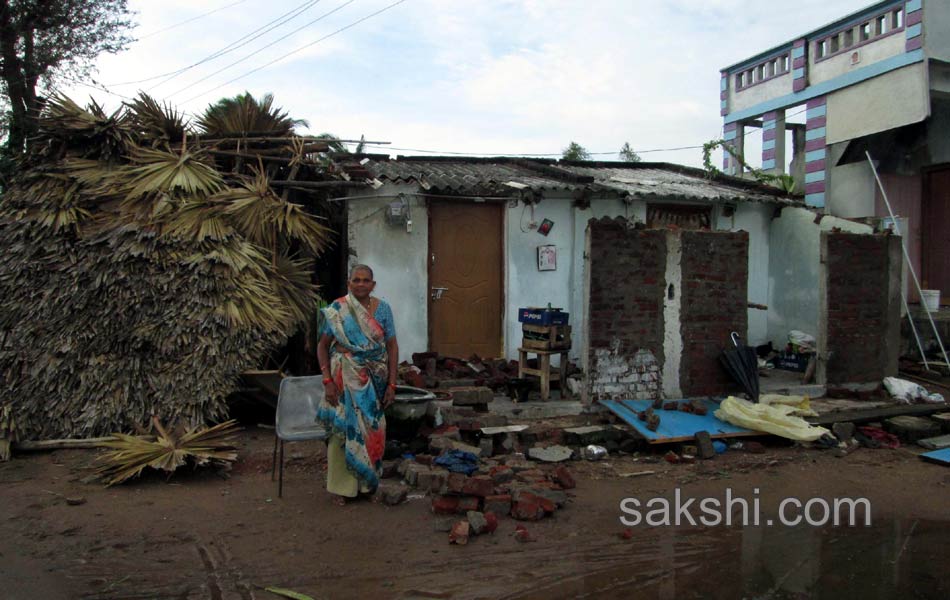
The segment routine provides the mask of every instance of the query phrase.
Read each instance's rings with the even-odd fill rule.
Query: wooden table
[[[550,361],[552,355],[560,355],[560,366],[558,370],[559,384],[562,398],[570,398],[571,394],[566,381],[569,348],[550,350],[533,349],[522,347],[518,349],[519,355],[519,378],[523,378],[527,375],[539,376],[541,384],[541,401],[549,401],[550,393],[551,372]],[[529,354],[538,355],[539,369],[528,368],[527,363]]]

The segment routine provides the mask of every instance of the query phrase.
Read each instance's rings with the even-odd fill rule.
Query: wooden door
[[[502,249],[502,205],[482,203],[455,203],[436,200],[429,203],[429,335],[430,349],[444,355],[467,358],[474,353],[482,357],[500,357],[502,353],[502,278],[503,274]]]
[[[924,288],[941,290],[941,304],[950,302],[950,188],[950,167],[926,173],[927,180],[925,186],[925,196],[922,203],[922,233],[922,264],[921,283]]]

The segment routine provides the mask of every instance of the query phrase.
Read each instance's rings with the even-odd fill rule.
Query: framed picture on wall
[[[556,245],[543,245],[537,247],[538,257],[538,271],[552,271],[556,270]]]

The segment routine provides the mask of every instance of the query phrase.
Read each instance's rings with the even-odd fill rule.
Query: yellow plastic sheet
[[[755,404],[745,400],[730,396],[723,401],[715,414],[716,418],[735,425],[758,431],[766,432],[789,439],[800,441],[814,441],[823,435],[830,433],[826,428],[809,425],[803,418],[793,414],[802,410],[811,411],[807,397],[800,397],[798,403],[794,403],[790,400],[779,400],[773,396],[770,402]]]

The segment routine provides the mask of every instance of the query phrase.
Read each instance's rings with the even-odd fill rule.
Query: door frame
[[[489,206],[498,206],[498,226],[500,230],[501,249],[499,256],[498,272],[500,280],[499,291],[499,299],[501,311],[500,318],[497,324],[499,336],[499,356],[490,358],[503,358],[507,360],[505,334],[506,330],[507,308],[506,300],[507,294],[507,258],[508,246],[506,201],[488,200],[477,202],[473,200],[449,198],[440,196],[436,197],[427,195],[424,199],[426,208],[427,228],[426,253],[425,257],[427,278],[426,292],[427,351],[433,351],[432,304],[432,238],[433,233],[431,208],[434,204],[445,205],[462,205],[477,204]]]
[[[925,217],[927,216],[927,208],[931,199],[930,175],[935,172],[946,171],[950,172],[950,163],[939,163],[941,164],[930,165],[921,168],[921,193],[920,204],[921,226],[920,234],[921,238],[920,243],[921,267],[919,275],[919,281],[923,282],[927,278],[930,266],[929,259],[925,258],[928,255],[926,251],[931,242],[929,228],[924,226]],[[941,304],[946,305],[949,294],[941,296]]]

